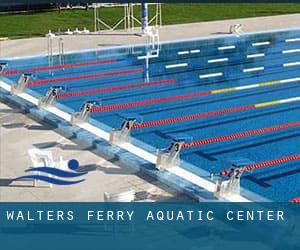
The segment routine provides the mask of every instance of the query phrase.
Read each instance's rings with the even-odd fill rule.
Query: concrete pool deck
[[[150,178],[140,177],[132,169],[124,168],[120,168],[117,161],[110,162],[105,160],[89,150],[89,149],[56,133],[53,127],[47,124],[42,124],[31,119],[18,108],[8,106],[0,102],[0,201],[103,201],[103,192],[119,193],[131,190],[136,191],[137,200],[146,198],[152,200],[185,200],[189,198],[171,190]],[[24,182],[14,182],[8,187],[9,179],[18,176],[24,175],[24,170],[32,165],[26,150],[34,147],[46,150],[51,150],[56,161],[60,155],[66,160],[74,158],[80,162],[82,168],[89,172],[85,178],[85,182],[76,185],[60,187],[56,186],[49,188],[44,184],[40,182],[39,187],[32,187],[32,181]]]
[[[186,200],[187,198],[172,191],[165,187],[157,187],[157,181],[153,185],[148,183],[155,182],[149,178],[145,181],[140,178],[131,170],[118,167],[117,163],[111,163],[100,158],[85,148],[55,133],[52,128],[35,122],[23,114],[20,114],[18,110],[1,104],[0,109],[1,137],[0,174],[2,186],[0,184],[0,200],[30,200],[35,201],[39,200],[46,201],[101,201],[103,198],[103,192],[117,193],[131,189],[138,192],[142,192],[149,191],[154,200],[168,200],[169,198],[177,200]],[[98,169],[90,172],[86,182],[78,185],[65,188],[57,187],[53,189],[43,188],[33,188],[28,185],[22,186],[23,184],[10,187],[5,185],[7,178],[22,175],[25,168],[29,167],[30,161],[27,155],[27,149],[33,146],[42,146],[44,148],[54,150],[55,155],[61,155],[67,159],[76,157],[82,165],[88,167],[96,165]],[[260,30],[296,27],[300,20],[300,14],[295,15],[290,15],[252,19],[234,20],[172,26],[163,27],[160,32],[162,40],[182,39],[189,37],[193,37],[215,33],[221,34],[226,32],[230,24],[235,23],[243,23],[245,31],[256,31]],[[114,32],[107,32],[101,35],[97,35],[89,36],[89,40],[85,37],[79,36],[66,37],[65,42],[66,51],[79,49],[94,48],[100,43],[101,46],[119,45],[137,43],[143,43],[145,38],[134,35],[127,35],[119,31]],[[46,38],[34,38],[30,39],[26,39],[3,42],[2,51],[5,56],[20,56],[45,53],[46,42]],[[14,158],[13,155],[20,155],[21,157]],[[257,24],[252,26],[252,22]]]

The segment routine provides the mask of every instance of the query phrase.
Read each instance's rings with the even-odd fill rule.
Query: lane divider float
[[[225,88],[214,90],[204,91],[187,94],[173,96],[151,99],[138,101],[125,103],[121,103],[109,105],[104,106],[94,107],[91,112],[95,113],[98,112],[102,112],[111,111],[117,109],[121,109],[138,107],[139,106],[150,105],[164,102],[168,102],[178,100],[183,100],[193,98],[218,94],[244,90],[270,86],[278,84],[283,84],[293,82],[300,81],[300,77],[296,78],[294,78],[265,82],[261,83],[242,86],[237,87]]]
[[[62,69],[78,67],[94,65],[106,64],[111,63],[117,62],[117,59],[105,59],[107,60],[90,61],[77,63],[73,63],[61,65],[47,66],[36,67],[19,69],[15,69],[7,70],[2,73],[5,75],[11,75],[20,73],[25,72],[35,72],[51,70]]]
[[[289,103],[293,102],[300,101],[300,96],[296,97],[286,99],[265,102],[254,104],[247,105],[230,108],[220,110],[208,111],[208,112],[192,114],[183,116],[179,116],[170,118],[155,120],[139,123],[134,124],[132,125],[132,129],[140,129],[150,127],[165,125],[180,122],[197,119],[206,117],[217,116],[232,113],[244,111],[271,106],[277,105],[285,103]]]
[[[52,79],[48,79],[42,80],[32,81],[28,83],[28,86],[33,86],[47,84],[61,82],[77,80],[88,79],[104,77],[118,75],[126,74],[143,72],[143,69],[141,68],[134,68],[136,69],[120,70],[116,71],[106,72],[95,74],[81,75],[66,77],[56,78]]]

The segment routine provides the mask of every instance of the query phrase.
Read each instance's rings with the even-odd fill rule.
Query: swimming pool
[[[162,43],[159,49],[159,54],[149,54],[149,46],[141,45],[100,50],[77,52],[65,54],[63,65],[59,55],[55,55],[50,65],[47,56],[5,59],[8,64],[3,73],[3,80],[9,84],[16,83],[23,72],[33,73],[27,86],[31,94],[37,98],[44,96],[51,87],[63,87],[56,98],[56,108],[70,114],[79,111],[83,104],[89,101],[96,101],[91,110],[89,123],[103,131],[105,139],[109,139],[107,135],[112,129],[120,128],[125,118],[135,117],[136,121],[131,128],[131,144],[135,145],[133,153],[140,149],[153,155],[144,158],[148,160],[160,149],[168,148],[173,139],[186,138],[180,152],[180,166],[172,173],[185,175],[186,179],[192,178],[188,174],[198,175],[211,190],[211,181],[208,173],[218,173],[235,162],[246,161],[250,164],[285,158],[292,159],[267,167],[245,172],[241,178],[241,185],[244,190],[250,190],[248,198],[253,200],[254,194],[269,200],[287,201],[300,195],[300,112],[300,29],[293,29],[260,33],[246,34],[240,36],[230,35]]]

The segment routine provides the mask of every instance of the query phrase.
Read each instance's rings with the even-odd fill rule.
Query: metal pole
[[[148,27],[148,3],[142,3],[141,6],[141,13],[142,27],[142,31],[145,31]]]

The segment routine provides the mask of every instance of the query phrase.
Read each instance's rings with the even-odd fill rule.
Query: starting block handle
[[[20,77],[18,81],[18,83],[13,85],[11,91],[12,94],[16,94],[23,93],[26,88],[28,85],[29,81],[32,76],[32,74],[30,73],[23,73]]]
[[[110,133],[110,138],[109,140],[110,144],[118,144],[126,142],[129,142],[131,137],[130,138],[131,134],[132,127],[137,120],[137,118],[133,117],[127,117],[129,118],[125,118],[124,121],[123,121],[120,129],[113,129]]]
[[[75,124],[81,122],[86,122],[88,121],[91,110],[95,105],[99,105],[99,102],[97,101],[88,101],[82,105],[80,109],[80,112],[76,112],[72,115],[71,119],[71,123]]]
[[[53,105],[55,102],[56,98],[60,91],[65,90],[65,87],[61,86],[52,86],[47,92],[45,96],[39,99],[39,103],[38,106],[41,107],[45,107]]]
[[[180,154],[182,147],[185,142],[184,140],[173,140],[170,146],[166,149],[159,151],[157,158],[156,167],[158,170],[169,168],[171,167],[180,165]]]

